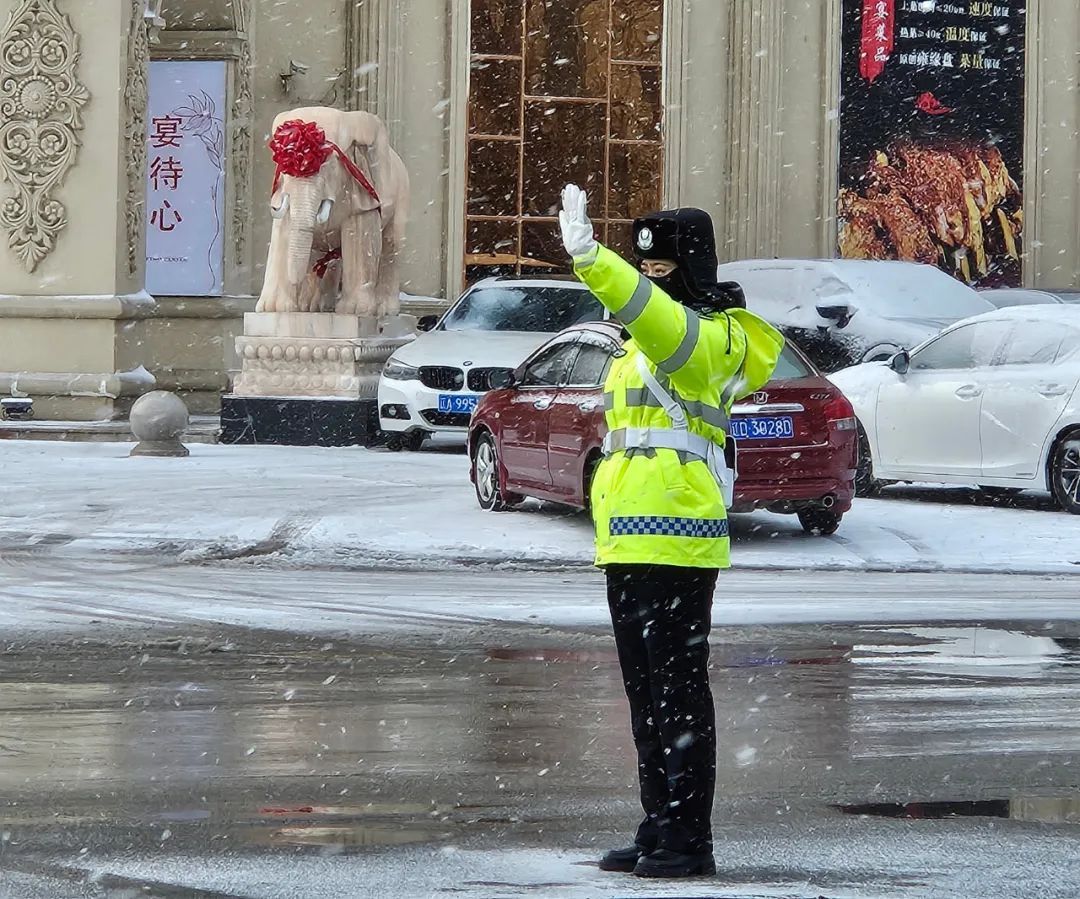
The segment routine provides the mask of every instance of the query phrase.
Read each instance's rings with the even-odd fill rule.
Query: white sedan
[[[538,279],[488,279],[469,288],[438,322],[433,318],[420,324],[427,332],[395,352],[383,370],[378,389],[379,423],[391,449],[418,449],[427,438],[436,435],[465,441],[470,418],[480,396],[493,386],[492,379],[514,371],[535,350],[567,327],[606,316],[600,303],[578,280]]]
[[[860,426],[860,458],[857,488],[864,496],[889,481],[924,482],[977,486],[994,494],[1026,489],[1049,489],[1063,509],[1080,515],[1080,307],[1066,305],[1010,307],[960,322],[911,352],[900,352],[889,362],[867,363],[830,376],[853,404]]]

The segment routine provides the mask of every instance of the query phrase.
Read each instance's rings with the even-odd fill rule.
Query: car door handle
[[[956,396],[963,399],[977,398],[982,395],[982,390],[974,385],[964,385],[955,391]]]
[[[599,407],[599,403],[595,401],[584,401],[578,404],[579,411],[587,412],[593,412]]]
[[[533,405],[536,410],[542,411],[548,409],[552,402],[552,398],[542,398],[534,401]]]
[[[1064,395],[1067,393],[1067,389],[1064,385],[1050,384],[1038,386],[1038,392],[1045,397],[1059,397]]]

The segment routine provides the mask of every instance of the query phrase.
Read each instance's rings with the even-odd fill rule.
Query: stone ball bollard
[[[165,391],[153,391],[139,398],[132,407],[129,418],[131,430],[139,442],[131,451],[130,456],[185,457],[189,455],[189,450],[179,440],[189,426],[189,413],[183,401],[175,394]]]

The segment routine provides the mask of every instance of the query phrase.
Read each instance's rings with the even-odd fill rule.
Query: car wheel
[[[427,432],[421,431],[415,431],[410,433],[405,437],[404,444],[404,448],[412,452],[416,452],[420,451],[428,436]]]
[[[590,512],[592,507],[591,496],[592,487],[595,476],[603,457],[599,455],[593,455],[587,459],[584,469],[583,489],[584,509]]]
[[[478,502],[483,510],[497,512],[507,511],[514,505],[521,502],[521,498],[511,494],[504,494],[499,473],[500,465],[497,448],[493,437],[488,433],[484,433],[477,440],[474,448],[472,461],[474,486]]]
[[[803,528],[808,534],[826,536],[834,534],[838,530],[843,518],[843,514],[824,509],[813,508],[800,510],[797,515]]]
[[[1080,514],[1080,431],[1074,431],[1061,440],[1056,447],[1052,457],[1050,474],[1052,491],[1056,500],[1062,509],[1072,514]]]
[[[392,434],[386,438],[386,447],[390,452],[399,453],[405,449],[405,434]]]
[[[857,497],[872,497],[878,495],[885,483],[876,479],[873,475],[873,466],[870,443],[860,422],[858,426],[857,460],[855,482],[855,491]]]

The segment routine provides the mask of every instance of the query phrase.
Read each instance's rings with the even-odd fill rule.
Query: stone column
[[[134,322],[154,306],[144,289],[145,168],[148,36],[144,20],[145,0],[113,0],[91,3],[80,0],[0,0],[0,225],[0,396],[30,396],[36,419],[100,420],[123,416],[136,397],[153,386],[153,378],[142,367]]]
[[[1080,40],[1080,8],[1074,3],[1041,0],[1028,4],[1025,167],[1024,178],[1024,281],[1026,286],[1053,288],[1080,286],[1080,143],[1075,138],[1080,129],[1080,73],[1075,52]]]
[[[784,12],[783,4],[774,0],[736,0],[730,4],[730,45],[731,74],[729,90],[728,170],[727,225],[722,257],[728,259],[774,256],[779,241],[781,206],[779,185],[781,157]]]
[[[349,84],[347,108],[364,110],[379,116],[387,123],[392,143],[400,143],[399,123],[402,100],[402,74],[400,68],[402,56],[402,10],[397,0],[346,0],[346,60],[353,77]]]

